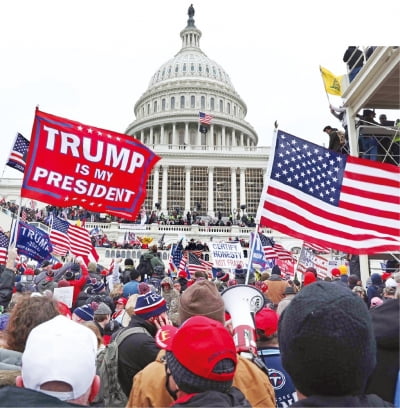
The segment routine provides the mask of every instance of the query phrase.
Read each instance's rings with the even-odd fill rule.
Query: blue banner
[[[21,221],[20,220],[19,225],[16,246],[20,255],[24,255],[32,259],[39,261],[50,258],[53,248],[48,234],[40,229]]]

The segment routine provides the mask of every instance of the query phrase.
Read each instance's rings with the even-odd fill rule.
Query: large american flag
[[[58,217],[53,217],[51,226],[50,239],[53,245],[53,253],[63,256],[65,256],[68,252],[76,256],[82,256],[86,262],[92,256],[98,260],[98,256],[93,247],[89,233],[86,229],[70,223]]]
[[[7,236],[2,232],[0,232],[0,264],[6,264],[8,250],[9,240]]]
[[[400,169],[396,166],[337,153],[279,130],[273,149],[266,185],[263,190],[257,215],[260,225],[271,228],[291,236],[326,247],[355,254],[369,254],[387,251],[399,250],[400,244]]]
[[[213,116],[208,114],[207,114],[203,112],[199,112],[199,119],[200,123],[205,124],[210,124],[211,120],[212,122]]]
[[[30,143],[24,136],[19,133],[18,132],[8,160],[7,165],[23,173],[24,173],[26,164],[26,158]]]

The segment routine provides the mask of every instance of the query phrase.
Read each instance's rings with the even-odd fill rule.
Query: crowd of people
[[[95,263],[85,264],[81,257],[69,258],[63,263],[53,264],[45,261],[36,270],[18,265],[16,249],[9,249],[6,264],[0,273],[0,304],[4,310],[0,317],[0,406],[70,406],[74,404],[97,406],[115,406],[116,400],[99,367],[99,355],[116,343],[118,354],[114,362],[120,391],[119,406],[134,407],[201,406],[285,407],[290,406],[397,406],[399,395],[399,335],[400,270],[398,262],[392,262],[383,273],[373,273],[365,283],[356,275],[349,274],[345,264],[333,269],[324,280],[319,279],[314,268],[308,268],[300,278],[287,279],[276,264],[271,270],[249,274],[240,264],[233,270],[196,270],[191,275],[182,270],[175,276],[168,273],[154,246],[143,254],[143,259],[136,267],[131,259],[116,259],[109,271]],[[238,301],[243,287],[252,286],[264,301],[252,316],[254,327],[247,331],[249,349],[238,348],[239,327],[235,327],[235,307],[227,307],[225,293],[236,286]],[[252,311],[237,310],[240,316]],[[60,298],[60,289],[69,291]]]

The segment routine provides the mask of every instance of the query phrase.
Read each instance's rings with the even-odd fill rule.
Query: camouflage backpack
[[[147,330],[141,327],[124,328],[117,332],[116,337],[102,350],[98,353],[96,361],[96,370],[101,382],[100,390],[94,402],[97,403],[103,402],[105,407],[125,407],[127,403],[127,397],[122,389],[118,379],[118,349],[120,344],[128,337],[132,334],[139,333],[145,333],[151,337]]]

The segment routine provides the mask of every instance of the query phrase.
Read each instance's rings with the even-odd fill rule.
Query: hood
[[[379,285],[383,283],[380,274],[376,273],[373,273],[371,276],[371,280],[372,284],[377,285]]]

